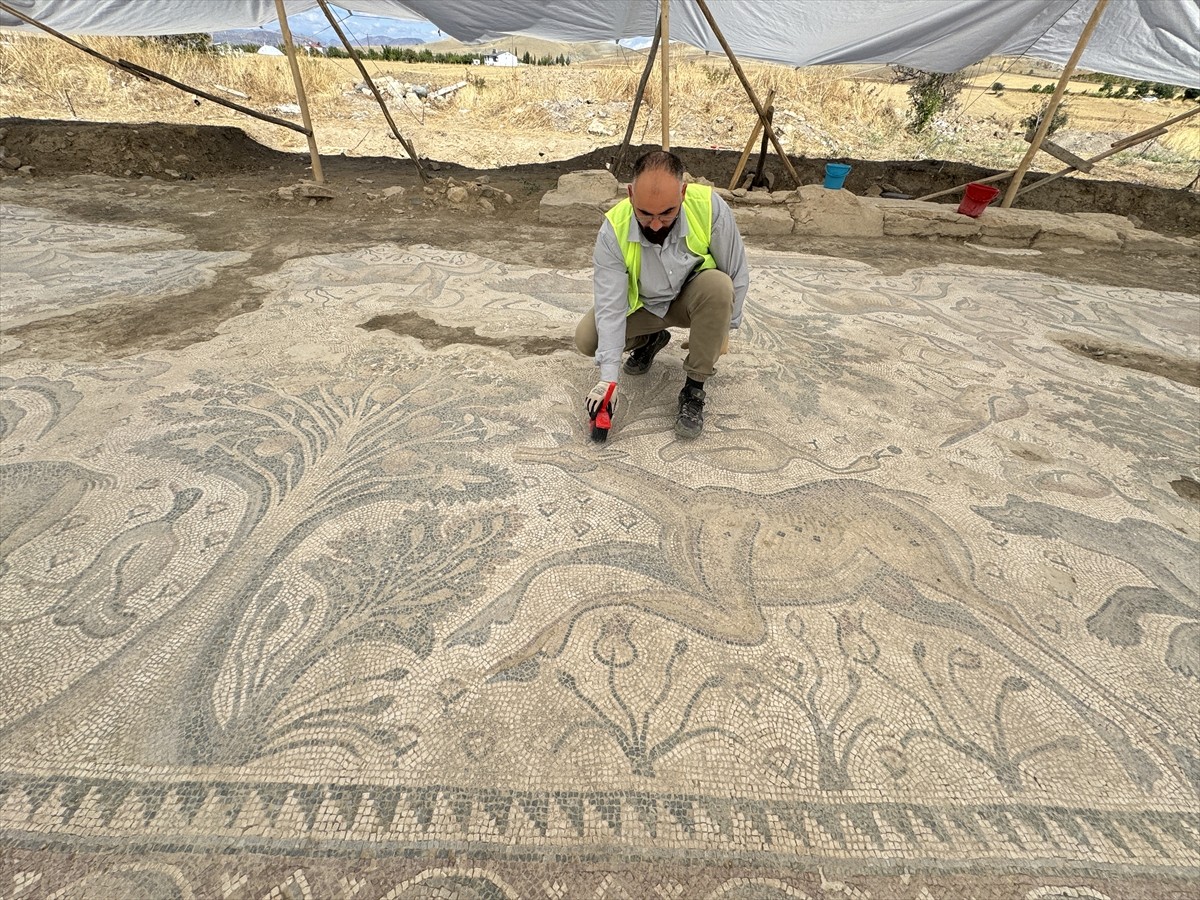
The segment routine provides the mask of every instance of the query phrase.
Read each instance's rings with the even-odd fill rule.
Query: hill
[[[553,41],[518,35],[500,37],[495,40],[468,44],[449,38],[423,44],[422,49],[427,49],[434,53],[467,53],[489,50],[508,51],[521,58],[527,51],[533,58],[567,56],[575,63],[610,57],[624,53],[644,56],[644,50],[641,54],[617,46],[614,42],[589,42],[573,43]]]
[[[211,33],[213,44],[220,44],[270,46],[282,46],[283,38],[281,32],[259,28],[244,28],[242,29],[230,29]],[[324,46],[321,41],[309,35],[293,31],[292,35],[294,43],[301,46]]]

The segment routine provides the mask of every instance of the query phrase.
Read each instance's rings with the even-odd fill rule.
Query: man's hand
[[[585,405],[591,418],[595,418],[600,410],[605,396],[608,392],[611,384],[612,392],[609,401],[614,413],[617,405],[616,383],[601,380],[595,385],[585,398]]]

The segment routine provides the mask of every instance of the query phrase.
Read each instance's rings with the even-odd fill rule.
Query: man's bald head
[[[629,197],[639,224],[650,239],[659,244],[673,226],[681,210],[686,187],[683,182],[684,168],[681,160],[669,151],[657,150],[645,154],[634,164],[632,181],[628,189]]]

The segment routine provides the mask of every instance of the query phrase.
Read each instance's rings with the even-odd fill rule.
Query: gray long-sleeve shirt
[[[628,312],[628,270],[611,223],[606,219],[599,231],[594,250],[594,300],[598,342],[595,358],[602,380],[616,382],[626,338],[625,319]],[[690,251],[686,243],[689,222],[682,210],[677,221],[661,247],[650,242],[642,235],[635,216],[630,219],[628,240],[641,243],[642,260],[639,281],[639,296],[647,311],[662,318],[701,258]],[[742,322],[743,305],[749,282],[749,272],[744,245],[731,210],[725,201],[714,192],[712,199],[712,221],[710,251],[719,269],[731,277],[735,291],[730,329],[737,329]]]

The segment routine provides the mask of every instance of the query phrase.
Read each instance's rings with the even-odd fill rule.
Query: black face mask
[[[661,246],[673,228],[678,218],[668,226],[655,230],[649,229],[639,223],[639,228],[644,237],[653,244]]]

